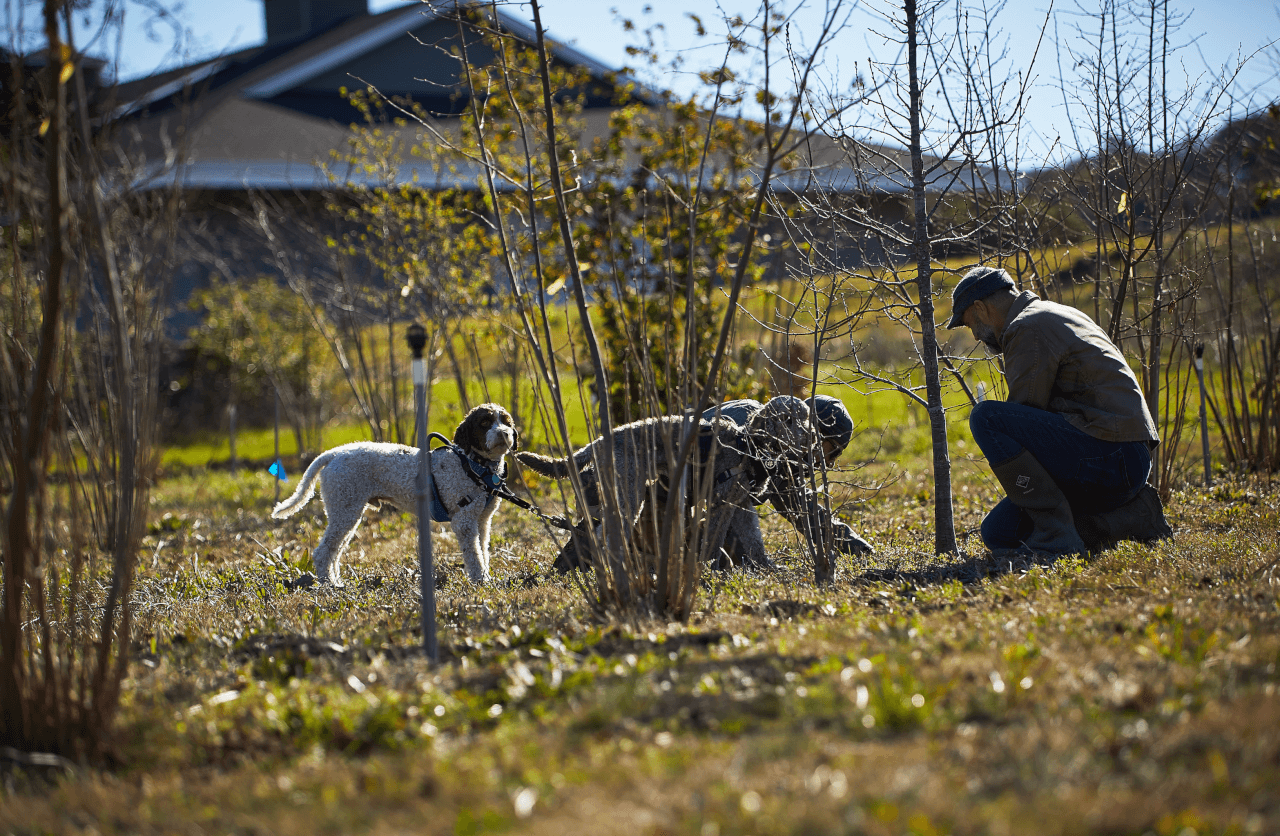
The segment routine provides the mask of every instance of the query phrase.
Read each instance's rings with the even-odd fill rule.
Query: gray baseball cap
[[[836,446],[831,458],[837,457],[850,442],[854,426],[850,415],[840,399],[826,395],[817,395],[812,400],[818,432],[823,439],[830,441]]]
[[[1004,288],[1016,288],[1015,283],[1008,273],[1000,267],[980,266],[969,270],[953,290],[952,298],[953,304],[951,319],[946,327],[951,330],[962,326],[964,313],[973,302],[983,299]]]

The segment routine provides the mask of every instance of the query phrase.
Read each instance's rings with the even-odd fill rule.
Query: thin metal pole
[[[1211,487],[1211,465],[1206,407],[1206,386],[1204,378],[1203,359],[1204,345],[1200,344],[1195,347],[1194,366],[1199,381],[1200,399],[1200,415],[1199,413],[1204,469],[1204,484],[1206,489]]]
[[[416,495],[420,572],[420,591],[422,603],[421,626],[424,648],[429,659],[435,664],[440,660],[436,632],[436,605],[434,587],[434,565],[428,501],[428,470],[429,464],[427,430],[428,410],[426,392],[429,376],[423,358],[423,348],[425,344],[425,332],[420,324],[415,323],[407,330],[407,339],[413,355],[412,368],[416,417],[416,437],[418,449],[418,470],[416,480]]]
[[[237,475],[238,469],[238,460],[236,443],[237,431],[237,407],[234,401],[228,406],[229,424],[230,472],[233,478]]]
[[[273,462],[278,469],[281,468],[280,459],[279,427],[280,419],[280,398],[278,388],[275,392],[274,440],[274,455]],[[280,499],[280,479],[278,474],[274,480],[275,486],[275,502],[278,506]]]

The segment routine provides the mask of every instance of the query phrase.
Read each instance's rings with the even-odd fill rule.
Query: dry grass
[[[159,486],[136,597],[138,639],[113,765],[60,776],[6,773],[0,832],[351,833],[355,832],[704,834],[757,833],[1280,833],[1280,551],[1280,501],[1268,483],[1247,481],[1176,495],[1169,509],[1179,538],[1156,549],[1126,545],[1097,558],[1033,565],[993,564],[969,536],[969,557],[934,557],[924,459],[904,452],[903,477],[845,513],[880,549],[867,565],[845,564],[835,590],[814,589],[791,532],[770,518],[766,536],[782,567],[776,574],[711,576],[692,624],[594,624],[573,581],[544,574],[557,545],[527,514],[505,506],[495,521],[495,586],[481,591],[465,583],[456,546],[442,534],[438,600],[445,662],[433,670],[418,651],[414,526],[399,514],[370,515],[360,530],[343,590],[290,590],[323,526],[319,502],[283,526],[266,519],[272,486],[264,477],[197,471]],[[957,511],[961,526],[972,530],[995,496],[980,466],[958,473]]]

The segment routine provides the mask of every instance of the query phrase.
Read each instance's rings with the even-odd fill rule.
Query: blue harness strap
[[[451,517],[440,498],[433,475],[431,475],[429,468],[430,492],[430,501],[429,506],[431,519],[436,522],[442,523],[451,522]]]
[[[452,448],[452,443],[446,438],[438,433],[432,432],[427,439],[427,473],[430,517],[434,522],[445,523],[451,521],[451,517],[440,498],[431,463],[431,452],[430,444],[433,439],[439,438]]]
[[[504,487],[502,474],[473,460],[460,448],[438,433],[432,433],[428,440],[428,444],[432,437],[439,438],[456,454],[468,476],[487,492],[486,507],[496,500],[498,491]],[[443,523],[451,521],[451,517],[440,498],[433,471],[429,464],[428,469],[430,514],[433,521]],[[428,458],[431,450],[428,446]]]

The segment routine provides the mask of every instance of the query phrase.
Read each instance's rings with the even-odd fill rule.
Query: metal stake
[[[1211,487],[1211,466],[1206,407],[1206,386],[1204,378],[1203,361],[1204,343],[1195,346],[1194,357],[1194,367],[1199,381],[1200,399],[1200,423],[1204,470],[1204,484],[1206,489]]]
[[[280,398],[278,389],[275,389],[274,439],[274,455],[273,462],[279,468],[280,458],[279,433],[280,411]],[[275,504],[279,505],[280,499],[280,479],[278,475],[274,480],[275,486]]]
[[[416,480],[416,495],[420,572],[420,591],[422,603],[421,625],[423,645],[429,659],[434,663],[440,661],[436,633],[436,606],[434,590],[434,568],[428,499],[428,476],[429,458],[428,453],[426,387],[428,378],[423,358],[426,336],[425,330],[421,324],[414,323],[406,330],[406,338],[413,356],[412,364],[416,417],[416,435],[418,450],[418,470]]]
[[[237,430],[237,407],[234,401],[228,406],[229,423],[230,473],[233,478],[237,475],[238,469],[238,460],[236,444]]]

